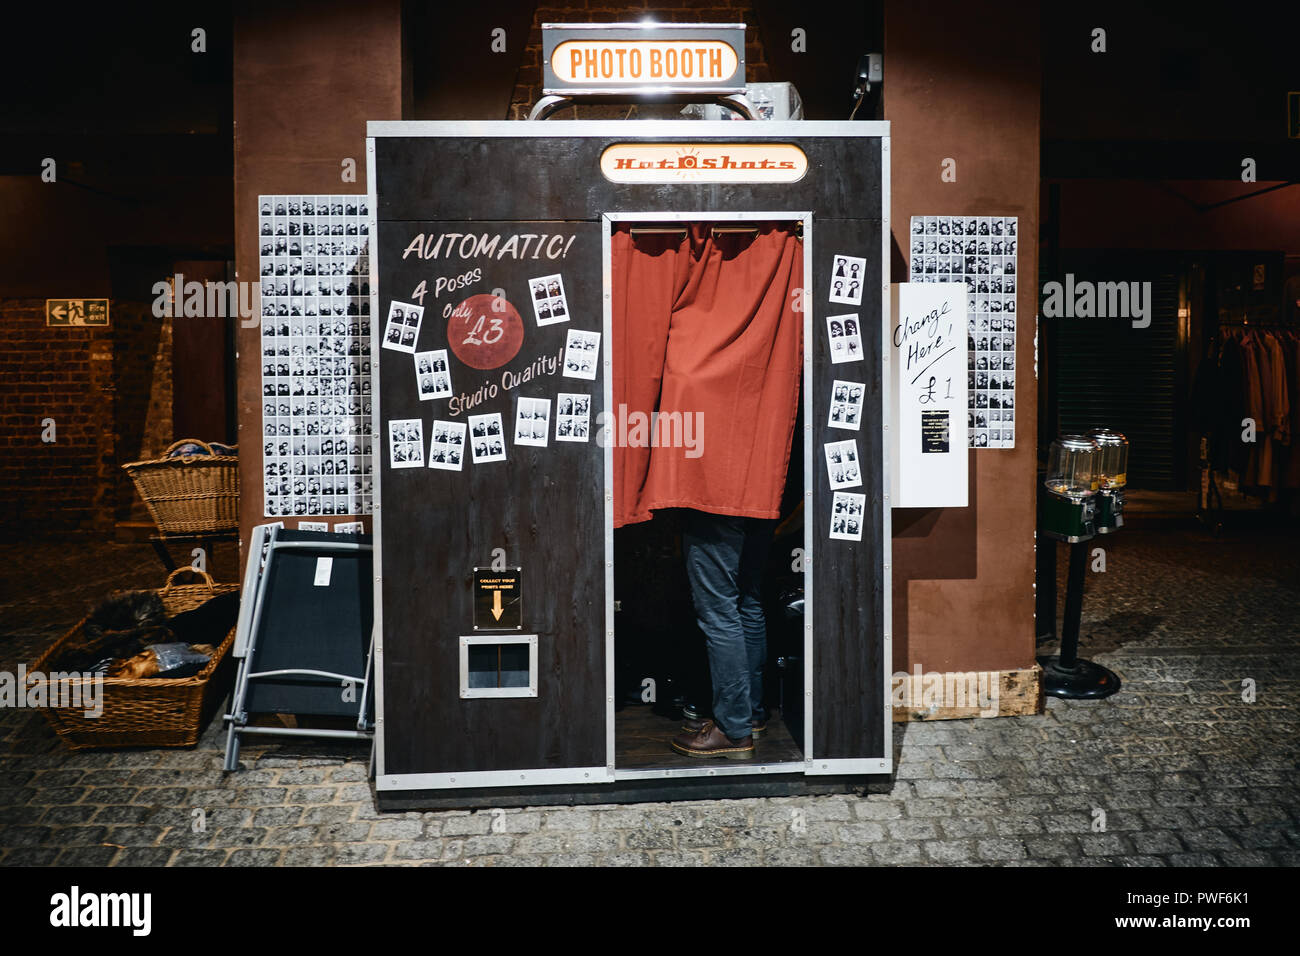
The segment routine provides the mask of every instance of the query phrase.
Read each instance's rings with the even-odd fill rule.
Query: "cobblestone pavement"
[[[1107,571],[1089,574],[1082,652],[1121,673],[1124,691],[1104,703],[1050,701],[1043,716],[895,725],[896,776],[854,795],[465,812],[381,814],[375,810],[364,753],[268,743],[247,745],[242,773],[222,776],[220,722],[212,722],[197,749],[69,752],[38,715],[28,710],[0,710],[0,865],[44,865],[603,864],[612,865],[773,864],[1300,865],[1299,703],[1300,551],[1294,538],[1277,530],[1217,540],[1195,529],[1135,526],[1105,542]],[[159,564],[147,546],[70,541],[0,545],[0,669],[13,671],[77,620],[85,607],[112,587],[159,585]],[[1243,681],[1254,681],[1255,702],[1243,701]],[[196,810],[203,810],[204,828],[195,832]]]

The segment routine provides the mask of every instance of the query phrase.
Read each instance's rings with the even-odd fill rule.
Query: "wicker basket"
[[[128,472],[162,535],[190,535],[237,530],[239,494],[238,456],[213,455],[211,447],[201,441],[187,439],[173,443],[160,459],[130,463],[121,466]],[[200,445],[210,453],[205,456],[166,457],[169,453],[186,444]]]
[[[45,707],[42,712],[57,734],[73,749],[97,747],[179,747],[195,745],[212,706],[221,700],[232,674],[230,653],[237,631],[233,626],[207,665],[196,675],[185,678],[103,678],[102,697],[103,712],[98,718],[86,717],[84,707]],[[169,617],[196,607],[215,596],[240,589],[236,584],[216,584],[208,574],[187,567],[175,570],[158,593]],[[80,633],[88,618],[84,619],[52,646],[29,668],[29,672],[48,674],[51,662],[57,661],[61,648]],[[183,585],[174,583],[178,575],[187,573],[198,575],[203,583]],[[56,700],[57,684],[50,683],[49,700]],[[84,682],[81,677],[57,682],[68,685]]]

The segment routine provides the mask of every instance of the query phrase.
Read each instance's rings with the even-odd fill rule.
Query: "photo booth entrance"
[[[888,125],[879,122],[370,123],[368,148],[376,425],[375,608],[378,798],[384,808],[626,801],[843,789],[890,770],[888,394]],[[713,694],[683,556],[699,511],[764,522],[772,537],[755,590],[767,616],[763,700],[772,717],[751,761],[687,758],[668,748],[688,705],[706,713]]]
[[[745,597],[744,628],[758,719],[768,716],[747,773],[803,773],[803,754],[809,750],[802,708],[803,663],[810,658],[803,608],[811,567],[803,559],[809,535],[803,501],[806,430],[800,430],[800,399],[807,389],[803,352],[808,312],[800,306],[811,222],[801,215],[753,213],[736,220],[722,213],[693,216],[629,213],[604,216],[603,252],[610,281],[609,331],[612,369],[604,443],[610,447],[614,490],[606,518],[613,536],[616,698],[609,718],[614,730],[615,771],[626,779],[659,778],[658,770],[673,768],[679,776],[715,774],[737,764],[721,756],[701,758],[676,753],[669,744],[688,720],[709,718],[714,695],[706,636],[700,626],[695,594],[687,569],[692,541],[704,548],[710,529],[698,512],[742,519],[722,525],[751,532],[734,584]]]

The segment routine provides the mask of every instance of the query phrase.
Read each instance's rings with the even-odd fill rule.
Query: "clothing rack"
[[[1245,319],[1218,323],[1197,376],[1194,397],[1201,437],[1201,479],[1196,517],[1216,535],[1223,529],[1224,500],[1215,471],[1236,470],[1240,476],[1242,493],[1275,504],[1300,490],[1300,412],[1296,396],[1300,393],[1300,324],[1284,321],[1255,322]],[[1256,442],[1248,446],[1239,441],[1243,418],[1256,418]],[[1281,362],[1282,375],[1272,360],[1276,356]],[[1249,362],[1243,350],[1254,351]],[[1247,338],[1248,333],[1256,333],[1263,338]]]

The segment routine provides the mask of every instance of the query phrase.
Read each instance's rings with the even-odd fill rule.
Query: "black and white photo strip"
[[[865,272],[865,259],[836,254],[833,258],[829,302],[853,305],[861,305]]]
[[[839,489],[859,486],[863,483],[857,449],[856,440],[850,440],[826,443],[824,447],[830,485],[832,489]]]
[[[394,469],[424,467],[423,434],[422,419],[402,419],[388,421],[390,467]]]
[[[859,361],[863,354],[859,323],[859,317],[856,313],[827,317],[831,362],[836,364]]]
[[[563,377],[591,380],[596,379],[599,356],[600,333],[573,329],[568,331],[565,353]]]
[[[828,427],[853,430],[860,430],[862,409],[864,398],[865,384],[856,382],[834,380],[832,388],[832,396],[829,415]]]
[[[417,385],[420,399],[427,400],[450,397],[453,393],[449,370],[447,349],[423,352],[415,353],[414,358]]]
[[[836,491],[833,495],[831,522],[829,537],[835,539],[861,541],[864,520],[865,494]]]
[[[383,348],[415,354],[423,311],[423,307],[415,304],[393,301],[390,305],[383,336]]]
[[[585,442],[589,440],[591,396],[589,394],[559,393],[557,397],[556,420],[556,441]]]
[[[506,460],[505,438],[502,425],[501,413],[483,415],[469,416],[468,420],[472,453],[472,460],[476,464]]]
[[[538,327],[569,321],[569,317],[562,276],[559,274],[529,279],[530,295]]]
[[[432,427],[432,434],[428,468],[459,471],[463,468],[467,425],[463,422],[457,422],[434,420]]]
[[[264,515],[271,517],[369,514],[372,509],[370,305],[367,196],[263,195],[258,198],[258,212],[263,414]]]
[[[520,397],[517,400],[514,444],[527,446],[548,447],[550,429],[550,399],[545,399]]]
[[[912,217],[910,279],[915,282],[963,282],[969,291],[968,336],[969,446],[979,448],[1015,448],[1015,423],[1014,408],[1017,274],[1016,259],[1018,221],[1016,217],[941,217]],[[987,413],[994,408],[1000,413],[995,419]]]

